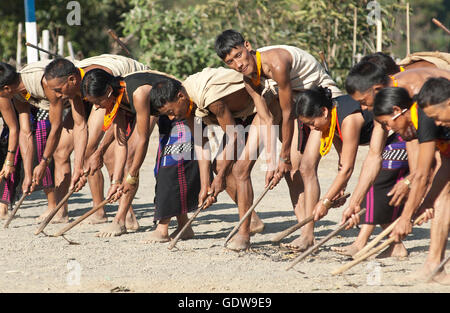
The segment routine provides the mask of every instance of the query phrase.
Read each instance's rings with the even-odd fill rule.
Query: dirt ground
[[[138,232],[111,238],[98,238],[94,235],[102,225],[79,225],[67,233],[67,238],[80,244],[70,244],[62,238],[54,238],[43,235],[34,236],[38,225],[35,220],[46,208],[47,203],[42,191],[32,195],[25,202],[8,229],[0,228],[0,292],[112,292],[235,293],[295,293],[299,292],[394,293],[450,292],[450,287],[432,283],[417,283],[405,280],[405,276],[413,271],[420,269],[426,258],[429,245],[429,223],[416,228],[404,243],[410,255],[402,260],[395,259],[369,260],[358,265],[339,276],[332,276],[330,272],[351,260],[334,252],[329,248],[351,243],[357,234],[357,229],[345,231],[322,246],[317,253],[300,262],[290,271],[284,270],[298,254],[281,250],[270,242],[273,237],[296,222],[291,206],[286,183],[282,182],[275,190],[268,192],[256,210],[266,225],[264,231],[252,237],[250,251],[238,253],[225,249],[223,245],[226,237],[238,221],[236,206],[225,192],[220,195],[217,204],[200,214],[192,224],[197,237],[187,241],[179,241],[176,249],[167,250],[168,244],[145,244],[141,242],[155,226],[153,220],[154,177],[153,170],[157,145],[157,131],[152,136],[148,154],[140,173],[141,183],[133,205],[141,227]],[[337,155],[333,149],[322,161],[319,167],[319,176],[322,192],[328,188],[337,170]],[[93,206],[87,185],[81,192],[73,195],[69,201],[69,213],[71,220],[81,215]],[[338,226],[343,208],[334,209],[321,221],[317,223],[315,231],[316,240],[320,240]],[[263,190],[264,175],[258,160],[252,175],[256,199]],[[359,152],[357,165],[347,190],[351,192],[355,186],[362,162],[367,152],[367,147],[362,147]],[[117,203],[107,206],[108,217],[111,221],[117,209]],[[63,226],[51,224],[44,230],[48,234],[53,234]],[[282,241],[289,242],[300,233],[296,232]],[[175,229],[175,221],[171,221],[171,229]],[[378,227],[375,234],[381,232]],[[450,253],[448,245],[446,254]]]

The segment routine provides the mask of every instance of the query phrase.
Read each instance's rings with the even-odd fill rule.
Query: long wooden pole
[[[307,250],[296,258],[286,269],[286,271],[292,268],[299,262],[312,253],[329,240],[343,230],[349,225],[350,221],[351,220],[347,220],[345,223],[340,226],[335,230],[325,237],[318,243]],[[361,217],[366,211],[365,207],[364,209],[357,213]]]
[[[169,250],[171,250],[176,244],[186,230],[191,225],[193,221],[203,209],[203,205],[197,209],[188,221],[177,235],[171,242],[168,247]]]
[[[273,243],[276,243],[280,241],[287,236],[296,231],[305,225],[314,220],[314,216],[312,215],[294,225],[283,231],[274,237],[272,240]],[[332,202],[335,203],[350,196],[350,193],[347,193],[334,201]]]
[[[395,237],[390,237],[390,238],[377,247],[372,249],[368,252],[358,258],[331,272],[332,275],[335,275],[340,274],[363,261],[374,254],[382,250],[391,244],[395,241]],[[413,225],[417,225],[419,223],[425,218],[427,213],[425,212],[417,218],[415,220],[413,224]]]
[[[239,228],[244,222],[251,214],[262,199],[265,195],[270,189],[271,188],[273,183],[271,181],[269,184],[264,190],[258,198],[245,214],[239,222],[230,233],[225,240],[224,247],[232,237],[239,229]]]
[[[110,36],[114,39],[131,58],[135,58],[133,56],[126,46],[119,38],[113,29],[108,29],[108,32]]]
[[[398,218],[392,223],[377,236],[369,243],[365,246],[353,256],[353,259],[359,258],[362,255],[366,253],[371,249],[377,245],[380,241],[392,231],[399,220],[399,218]]]
[[[102,201],[102,202],[90,210],[74,221],[63,228],[58,232],[53,236],[56,237],[57,237],[62,235],[73,228],[74,227],[93,214],[105,205],[111,200],[109,198]]]
[[[434,24],[441,28],[442,29],[450,35],[450,30],[443,25],[440,21],[435,18],[432,19],[432,20]]]
[[[61,207],[67,202],[71,195],[75,192],[76,188],[75,187],[70,190],[58,204],[46,217],[42,222],[35,233],[35,235],[36,235],[40,234],[49,223],[54,216]],[[86,172],[83,174],[86,178],[88,176],[88,172]]]
[[[28,194],[24,193],[23,194],[15,206],[15,207],[7,221],[4,226],[5,229],[8,228],[9,225],[12,220],[23,202]]]

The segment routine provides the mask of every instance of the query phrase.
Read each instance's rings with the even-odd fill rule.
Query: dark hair
[[[45,69],[44,74],[45,79],[50,80],[56,78],[65,78],[71,75],[75,75],[80,72],[79,71],[77,67],[70,61],[66,59],[62,58],[57,58],[48,64]]]
[[[450,98],[450,81],[443,77],[434,77],[428,79],[422,87],[420,91],[415,98],[417,101],[419,106],[422,108],[432,105],[438,104]]]
[[[14,85],[18,83],[19,81],[19,74],[14,67],[6,63],[0,62],[0,88],[2,88],[7,85]]]
[[[120,76],[116,77],[101,69],[92,69],[86,73],[82,81],[81,85],[81,89],[83,97],[89,96],[96,97],[100,97],[105,95],[107,90],[108,86],[112,86],[114,96],[118,96],[122,87],[119,82],[124,79]]]
[[[413,99],[409,95],[408,91],[406,89],[399,87],[388,87],[380,90],[376,95],[374,101],[374,105],[373,112],[375,116],[388,115],[393,114],[393,107],[396,106],[400,107],[402,109],[409,109],[413,103]]]
[[[309,118],[318,117],[322,115],[322,108],[325,107],[330,110],[333,105],[332,97],[332,93],[330,89],[319,86],[315,86],[310,89],[301,90],[294,105],[292,114],[295,119],[301,116]]]
[[[387,85],[389,81],[389,77],[381,67],[371,62],[358,62],[350,71],[346,79],[346,89],[348,94],[352,95],[357,91],[362,92],[366,91],[372,87],[377,84]]]
[[[150,94],[151,112],[156,115],[162,107],[168,102],[174,101],[177,95],[182,88],[183,87],[180,81],[173,79],[168,77],[159,81],[153,85]]]
[[[221,34],[217,36],[215,43],[215,50],[218,56],[223,59],[230,53],[233,48],[237,48],[239,46],[244,46],[245,40],[241,33],[231,29],[229,29],[222,32]]]
[[[381,67],[385,73],[385,74],[389,75],[393,75],[399,72],[400,72],[400,68],[395,62],[392,57],[382,52],[375,52],[377,53],[370,54],[363,57],[360,61],[360,63],[363,62],[371,62]]]

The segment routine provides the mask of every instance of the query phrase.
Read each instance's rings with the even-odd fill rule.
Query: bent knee
[[[250,173],[251,169],[250,164],[249,164],[246,162],[241,162],[237,161],[233,166],[232,170],[232,174],[238,181],[242,180],[246,180],[250,178]]]

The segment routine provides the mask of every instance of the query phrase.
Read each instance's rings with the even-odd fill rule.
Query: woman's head
[[[413,100],[406,89],[397,87],[388,87],[379,91],[375,97],[374,102],[374,107],[373,112],[377,120],[384,128],[391,129],[401,135],[406,140],[412,139],[411,128],[412,127],[410,115],[408,111],[411,107],[413,103]]]
[[[328,129],[331,118],[331,110],[333,106],[332,95],[331,90],[325,87],[318,86],[300,91],[293,108],[292,114],[295,118],[299,118],[306,125],[313,129],[324,131]]]
[[[109,111],[113,108],[115,99],[120,93],[122,87],[120,83],[123,79],[121,76],[116,77],[101,69],[94,69],[87,72],[83,79],[81,87],[83,97],[87,100],[95,105],[96,107],[105,108]]]

